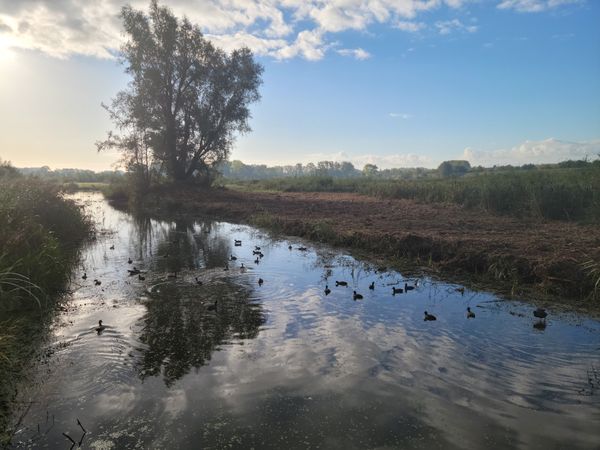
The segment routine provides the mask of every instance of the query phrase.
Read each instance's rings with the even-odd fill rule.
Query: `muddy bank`
[[[599,300],[594,285],[599,275],[593,269],[600,264],[600,229],[594,226],[554,221],[530,221],[496,216],[480,211],[469,210],[452,204],[422,204],[411,200],[381,199],[348,193],[272,193],[225,190],[205,190],[187,188],[154,191],[146,197],[143,208],[159,214],[178,214],[207,215],[226,220],[251,223],[274,231],[367,252],[371,257],[409,269],[423,269],[473,283],[492,283],[495,289],[505,294],[524,295],[531,294],[582,301]]]

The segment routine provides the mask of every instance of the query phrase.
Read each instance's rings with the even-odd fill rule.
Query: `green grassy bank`
[[[19,176],[4,163],[0,175],[0,447],[8,441],[9,416],[14,408],[15,387],[38,350],[55,307],[56,302],[67,285],[73,266],[77,261],[80,244],[90,233],[91,225],[79,206],[72,201],[64,199],[58,186],[33,178]]]

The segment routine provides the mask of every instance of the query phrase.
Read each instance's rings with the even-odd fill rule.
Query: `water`
[[[18,447],[70,448],[64,433],[86,448],[400,448],[529,448],[600,448],[600,323],[588,317],[551,311],[544,327],[534,321],[531,304],[502,301],[487,293],[457,292],[457,286],[422,278],[408,294],[392,295],[392,288],[415,283],[394,272],[384,272],[327,247],[316,247],[298,240],[275,240],[251,227],[211,221],[176,220],[171,223],[136,217],[113,209],[97,194],[78,194],[100,229],[99,238],[85,249],[81,266],[74,275],[72,299],[51,330],[52,339],[30,387],[21,395],[29,406],[13,442]],[[127,273],[134,266],[142,270],[145,281]],[[260,246],[264,257],[255,265],[254,245]],[[437,321],[423,321],[425,310],[437,316]],[[99,335],[95,329],[99,319],[108,327]],[[465,318],[468,305],[477,314],[473,320]],[[335,280],[348,281],[349,287],[335,287]],[[365,297],[353,301],[353,289]],[[332,294],[323,293],[327,283]],[[308,251],[296,250],[306,244]]]

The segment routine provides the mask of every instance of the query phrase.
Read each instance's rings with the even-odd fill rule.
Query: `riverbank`
[[[58,186],[35,178],[13,175],[0,177],[0,425],[0,447],[9,441],[10,416],[15,410],[14,400],[18,383],[27,372],[30,365],[38,355],[40,344],[44,340],[61,295],[67,287],[73,267],[77,262],[80,246],[91,230],[91,224],[76,203],[64,198]]]
[[[206,190],[190,188],[153,190],[144,200],[143,208],[157,214],[186,214],[210,216],[230,221],[250,223],[280,233],[302,237],[363,252],[384,264],[392,265],[406,271],[437,273],[471,285],[485,285],[505,295],[532,296],[563,300],[571,304],[597,301],[600,294],[596,285],[600,260],[600,230],[595,226],[559,221],[544,221],[502,217],[452,204],[421,203],[404,199],[382,199],[351,193],[298,193],[247,192],[224,189]]]

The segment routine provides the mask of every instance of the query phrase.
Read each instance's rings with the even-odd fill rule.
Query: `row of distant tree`
[[[539,165],[527,164],[520,166],[505,165],[489,167],[476,166],[472,167],[467,160],[454,160],[444,161],[435,170],[421,167],[411,168],[402,168],[380,169],[375,164],[366,164],[360,171],[350,162],[321,161],[315,164],[314,163],[277,166],[246,164],[238,160],[222,162],[218,169],[224,178],[236,180],[255,180],[276,178],[310,176],[325,176],[335,178],[352,178],[363,177],[385,179],[409,179],[458,177],[470,174],[480,174],[488,172],[521,171],[557,168],[582,168],[594,165],[600,166],[600,158],[593,161],[580,160],[576,161],[566,161],[555,164],[543,164]]]
[[[375,164],[366,164],[360,171],[350,162],[322,161],[315,163],[276,166],[269,166],[261,164],[246,164],[239,160],[225,161],[218,166],[218,170],[223,178],[233,180],[255,180],[290,177],[319,176],[338,178],[357,178],[362,177],[384,179],[403,179],[410,180],[428,178],[460,177],[469,174],[475,175],[490,172],[541,170],[556,168],[582,168],[594,166],[600,166],[600,158],[593,161],[580,160],[574,161],[570,160],[554,164],[544,164],[540,165],[528,164],[517,166],[508,165],[488,167],[477,166],[472,167],[468,161],[462,160],[454,160],[444,161],[435,170],[421,167],[413,168],[402,168],[380,169]],[[51,170],[48,166],[23,168],[13,168],[9,163],[0,161],[0,175],[4,172],[8,174],[17,172],[24,175],[31,175],[59,182],[101,182],[110,183],[121,179],[126,173],[120,170],[95,172],[91,170],[75,169],[61,169]]]
[[[110,183],[119,179],[124,175],[124,171],[103,171],[97,172],[90,170],[68,168],[52,170],[47,166],[41,167],[29,167],[15,169],[23,175],[30,175],[54,181],[63,182],[97,182]]]

